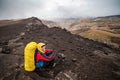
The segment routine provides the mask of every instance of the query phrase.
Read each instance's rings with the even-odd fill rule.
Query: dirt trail
[[[120,57],[119,50],[116,50],[109,47],[104,44],[89,40],[76,35],[71,34],[71,33],[64,29],[56,28],[49,28],[45,25],[38,19],[33,17],[34,18],[30,18],[22,20],[18,23],[7,25],[0,27],[0,80],[49,80],[119,80],[120,78]],[[37,70],[33,72],[25,72],[24,69],[23,65],[24,59],[23,60],[24,54],[24,48],[26,44],[31,41],[42,42],[48,43],[47,47],[53,49],[56,54],[62,54],[65,58],[60,60],[60,61],[55,67],[50,70]]]

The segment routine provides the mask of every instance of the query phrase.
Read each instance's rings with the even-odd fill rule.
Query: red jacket
[[[42,61],[49,62],[53,60],[54,58],[55,60],[55,53],[54,55],[53,50],[47,49],[46,48],[45,53],[42,53],[38,51],[36,54],[36,58],[35,56],[36,60],[36,62]]]

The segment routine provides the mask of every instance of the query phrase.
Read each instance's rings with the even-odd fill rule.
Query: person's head
[[[37,47],[40,52],[45,53],[46,44],[44,43],[38,43]]]

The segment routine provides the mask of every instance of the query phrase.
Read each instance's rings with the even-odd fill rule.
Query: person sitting
[[[54,63],[55,57],[56,55],[52,52],[54,51],[50,49],[46,49],[46,44],[44,43],[38,43],[37,46],[37,48],[35,52],[35,63],[37,68],[46,68],[51,67]]]

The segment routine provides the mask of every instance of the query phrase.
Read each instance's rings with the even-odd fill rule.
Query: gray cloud
[[[84,17],[94,17],[101,16],[116,15],[120,14],[120,0],[0,0],[0,19],[9,19],[20,18],[24,18],[28,17],[35,16],[39,18],[46,19],[63,18],[67,18]]]

